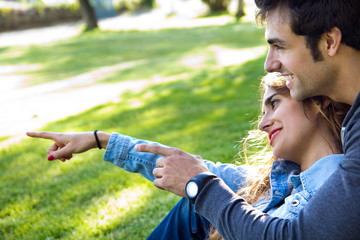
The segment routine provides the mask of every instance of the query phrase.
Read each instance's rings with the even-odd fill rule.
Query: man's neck
[[[337,78],[337,82],[334,87],[334,95],[333,99],[336,101],[352,105],[360,91],[360,52],[352,48],[348,47],[343,47],[343,59],[340,60],[341,64],[339,70],[339,75],[335,78]]]

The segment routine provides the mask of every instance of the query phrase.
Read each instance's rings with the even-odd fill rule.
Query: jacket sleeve
[[[255,209],[244,201],[245,200],[235,194],[219,179],[215,179],[211,181],[203,188],[196,201],[195,206],[195,210],[209,220],[218,230],[223,237],[228,240],[233,239],[278,239],[359,239],[360,233],[360,145],[360,111],[354,114],[345,131],[344,158],[339,167],[311,199],[307,205],[299,213],[298,217],[291,220],[281,219],[270,216]]]
[[[116,133],[112,133],[104,155],[104,160],[109,162],[127,171],[140,174],[145,178],[152,181],[156,178],[152,173],[153,169],[156,168],[156,160],[162,156],[150,153],[139,152],[134,149],[136,144],[152,144],[164,146],[158,143],[134,138],[124,135]],[[208,170],[224,180],[232,190],[236,192],[238,188],[244,185],[248,176],[248,174],[251,170],[251,167],[246,165],[239,166],[232,164],[227,164],[215,163],[207,160],[203,160],[209,169]]]
[[[205,160],[205,163],[209,169],[210,173],[211,172],[218,176],[217,177],[221,178],[230,189],[235,192],[240,188],[246,186],[253,175],[256,171],[256,170],[253,166],[249,165],[223,164],[219,162],[215,163],[207,160]]]
[[[109,162],[127,171],[140,174],[149,181],[153,181],[156,177],[152,174],[152,170],[156,167],[156,160],[161,156],[156,154],[139,152],[134,149],[136,144],[155,144],[160,145],[160,144],[144,140],[135,139],[129,136],[124,135],[116,133],[112,133],[107,146],[104,156],[104,160]]]

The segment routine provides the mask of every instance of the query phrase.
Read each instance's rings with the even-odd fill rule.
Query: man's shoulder
[[[359,122],[360,118],[360,92],[359,92],[354,102],[346,116],[343,122],[343,125],[346,129],[346,131],[349,131],[356,122]],[[358,130],[359,132],[360,130],[360,129]]]

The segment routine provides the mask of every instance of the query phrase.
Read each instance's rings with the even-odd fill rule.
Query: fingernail
[[[72,155],[70,154],[71,155],[67,155],[66,158],[68,160],[72,158]]]
[[[47,159],[50,161],[54,160],[54,156],[53,155],[49,155]]]

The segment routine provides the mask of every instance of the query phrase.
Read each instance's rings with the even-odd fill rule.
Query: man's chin
[[[306,96],[302,93],[298,91],[295,90],[297,89],[291,89],[290,92],[290,94],[293,100],[294,99],[296,101],[302,101],[307,98],[309,97],[307,96]]]

